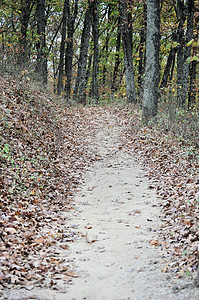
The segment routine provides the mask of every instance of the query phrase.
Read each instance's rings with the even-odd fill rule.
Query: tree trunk
[[[145,66],[145,60],[146,56],[144,52],[145,52],[146,35],[147,25],[147,7],[145,3],[143,3],[143,13],[144,19],[143,17],[143,22],[140,35],[140,39],[139,56],[138,74],[138,82],[139,96],[141,96],[143,92],[143,78]]]
[[[186,108],[186,101],[188,89],[188,80],[189,68],[189,64],[186,59],[190,56],[191,52],[191,46],[187,46],[186,44],[193,38],[193,27],[194,5],[194,0],[188,0],[186,4],[185,5],[183,0],[178,0],[177,5],[177,17],[179,21],[178,22],[178,41],[179,45],[177,55],[177,98],[178,104],[182,107]],[[184,32],[184,27],[185,23],[186,19],[187,21],[186,36]]]
[[[60,49],[60,56],[59,69],[58,76],[57,93],[59,95],[61,95],[61,93],[63,90],[63,77],[64,59],[65,48],[66,32],[66,28],[67,10],[67,0],[65,0],[64,3],[63,13],[62,24],[62,33]]]
[[[191,62],[190,71],[190,81],[189,85],[188,100],[188,107],[191,108],[196,102],[196,78],[197,64],[198,62],[196,60]]]
[[[120,0],[119,3],[119,9],[121,21],[121,29],[123,46],[124,54],[125,75],[126,84],[127,100],[128,103],[136,102],[136,94],[134,80],[133,60],[132,59],[132,24],[131,15],[128,11],[127,0]]]
[[[185,1],[179,0],[177,2],[177,15],[178,23],[177,40],[179,44],[177,54],[177,101],[178,105],[183,106],[185,105],[186,101],[186,95],[183,94],[183,73],[184,57],[184,53],[183,49],[184,45],[184,23],[186,19],[186,14],[184,2]]]
[[[113,5],[109,3],[108,6],[108,19],[107,24],[106,35],[105,44],[102,50],[103,55],[104,59],[103,65],[102,78],[103,91],[105,92],[106,88],[106,83],[107,69],[106,67],[108,59],[109,53],[109,49],[110,31],[110,27],[109,27],[111,23],[112,6]]]
[[[164,89],[167,85],[168,84],[169,74],[171,77],[171,73],[174,60],[175,62],[176,51],[177,53],[177,48],[171,48],[170,51],[167,61],[164,72],[160,86],[160,89]]]
[[[21,0],[21,5],[20,12],[21,10],[20,17],[21,29],[21,33],[19,39],[19,45],[18,64],[20,68],[22,68],[26,66],[28,62],[28,50],[27,35],[27,31],[29,23],[30,15],[32,7],[31,8],[32,1],[34,5],[34,1],[30,0],[25,0],[27,1]]]
[[[78,63],[78,68],[76,81],[74,93],[73,98],[76,102],[78,99],[78,102],[82,100],[83,98],[85,88],[86,78],[86,70],[88,53],[90,34],[91,23],[92,17],[92,9],[93,1],[89,0],[89,6],[86,12],[84,21],[84,25],[82,33],[80,51],[80,55]]]
[[[74,6],[74,10],[71,12],[70,4],[69,0],[66,0],[67,4],[67,45],[65,53],[65,72],[67,80],[65,88],[66,92],[66,98],[68,101],[71,97],[71,93],[72,75],[72,70],[73,54],[74,50],[73,49],[73,38],[75,30],[74,26],[78,11],[78,0],[75,0]]]
[[[186,46],[185,44],[184,55],[184,72],[183,70],[184,76],[184,82],[183,86],[184,94],[186,95],[185,102],[186,104],[186,100],[188,92],[188,81],[190,65],[187,61],[187,60],[191,55],[191,46],[187,46],[187,43],[191,41],[193,38],[193,33],[194,15],[194,0],[188,0],[187,5],[187,27],[185,40]],[[193,69],[194,71],[194,68]]]
[[[147,0],[147,26],[146,49],[146,61],[145,80],[144,84],[143,103],[143,120],[147,123],[149,119],[157,115],[158,99],[159,72],[159,55],[160,33],[160,17],[159,0]]]
[[[46,25],[45,3],[45,0],[37,0],[37,8],[36,13],[37,27],[38,41],[36,45],[37,49],[37,58],[36,67],[37,79],[41,81],[42,83],[47,84],[47,56],[46,39],[45,35]]]
[[[98,0],[95,0],[93,4],[93,13],[92,11],[93,16],[92,21],[93,21],[92,28],[93,26],[93,31],[94,49],[93,64],[92,83],[92,90],[91,95],[96,103],[98,103],[99,99],[98,82],[98,72],[99,62],[98,64],[99,56],[99,25],[98,6]]]
[[[115,62],[113,74],[112,86],[111,87],[112,92],[116,91],[118,86],[116,83],[116,78],[117,80],[119,67],[121,61],[120,60],[120,56],[119,54],[121,42],[121,22],[120,17],[118,17],[118,21],[117,34],[116,49],[115,58]]]

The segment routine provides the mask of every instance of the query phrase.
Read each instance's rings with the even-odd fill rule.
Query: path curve
[[[121,142],[124,126],[115,115],[104,111],[98,115],[98,120],[94,123],[97,129],[94,137],[88,137],[92,149],[103,158],[93,164],[86,173],[84,183],[80,188],[74,199],[75,209],[65,213],[67,225],[72,228],[79,236],[76,242],[70,243],[67,260],[74,265],[74,270],[71,274],[74,280],[68,284],[66,289],[57,291],[41,289],[35,289],[27,293],[30,297],[22,299],[74,300],[129,300],[168,299],[184,300],[199,299],[198,289],[186,288],[186,281],[173,278],[161,271],[166,267],[167,261],[162,256],[160,248],[155,246],[160,238],[158,232],[161,222],[160,217],[161,213],[155,191],[150,188],[150,182],[141,166],[137,163],[133,153],[129,154],[121,146]],[[7,299],[18,299],[14,296],[9,298]]]
[[[166,262],[154,244],[159,240],[158,227],[162,224],[159,217],[161,213],[155,191],[150,188],[150,183],[140,165],[138,165],[133,155],[128,154],[120,148],[123,125],[118,126],[113,114],[107,113],[101,116],[100,122],[102,125],[97,131],[94,145],[95,151],[101,155],[103,159],[95,164],[86,175],[86,179],[75,199],[76,207],[75,216],[71,216],[70,224],[75,224],[81,234],[80,239],[70,247],[70,257],[77,267],[76,271],[79,275],[68,288],[67,299],[85,300],[160,299],[196,299],[197,290],[192,294],[191,290],[178,289],[179,280],[172,279],[161,271],[166,267]],[[66,299],[65,296],[56,299]]]

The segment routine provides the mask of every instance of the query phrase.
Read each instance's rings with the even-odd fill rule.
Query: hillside
[[[32,266],[42,261],[39,251],[45,248],[53,254],[52,245],[62,239],[55,234],[60,231],[61,221],[60,211],[66,211],[72,209],[73,204],[70,200],[74,190],[81,181],[82,171],[91,161],[95,160],[97,156],[88,151],[84,136],[93,130],[93,125],[87,122],[84,111],[80,109],[71,109],[59,101],[48,98],[45,94],[30,87],[23,77],[17,78],[6,76],[0,76],[0,159],[1,163],[0,176],[0,187],[1,191],[0,202],[1,215],[0,226],[1,273],[0,275],[2,287],[9,287],[15,284],[25,284],[29,278],[37,280],[38,274],[32,274]],[[44,277],[47,272],[56,266],[56,262],[52,261],[46,266],[42,265],[39,276]],[[46,227],[47,234],[43,236],[40,229]],[[69,231],[65,233],[69,240],[73,239]],[[49,222],[54,225],[53,229],[49,226]]]

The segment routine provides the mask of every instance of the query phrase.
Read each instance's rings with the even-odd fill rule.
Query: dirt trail
[[[119,143],[119,138],[122,133],[122,127],[114,126],[113,117],[108,116],[109,123],[106,128],[102,127],[96,134],[97,144],[97,150],[104,159],[96,163],[88,175],[85,183],[75,200],[78,213],[76,219],[70,220],[77,223],[78,227],[86,238],[82,238],[71,247],[71,258],[75,257],[75,263],[80,276],[68,290],[68,299],[110,300],[133,299],[195,299],[196,294],[191,295],[190,291],[181,291],[177,293],[177,282],[169,280],[170,276],[160,271],[167,265],[156,248],[151,247],[150,241],[159,239],[158,234],[158,227],[160,223],[158,201],[154,190],[149,189],[150,183],[145,176],[141,166],[137,164],[134,157],[122,151],[118,151]]]
[[[68,222],[77,232],[81,232],[79,239],[74,243],[70,243],[69,254],[69,260],[75,264],[75,273],[79,277],[74,279],[63,294],[57,291],[37,290],[31,291],[30,295],[40,295],[40,299],[71,300],[85,300],[160,299],[199,299],[198,289],[181,288],[187,283],[183,280],[171,279],[170,275],[161,271],[167,265],[158,249],[150,244],[150,241],[159,239],[158,228],[161,222],[159,217],[160,211],[155,191],[149,188],[150,183],[133,156],[120,149],[120,136],[122,132],[122,126],[115,126],[114,119],[109,113],[101,118],[101,125],[97,131],[92,147],[104,158],[93,165],[85,176],[85,181],[75,198],[75,210],[68,215]]]

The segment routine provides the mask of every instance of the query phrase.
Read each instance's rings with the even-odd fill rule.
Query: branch
[[[62,23],[63,19],[62,19],[54,35],[50,44],[50,46],[48,50],[48,54],[49,53],[53,45],[55,39],[58,33]]]

